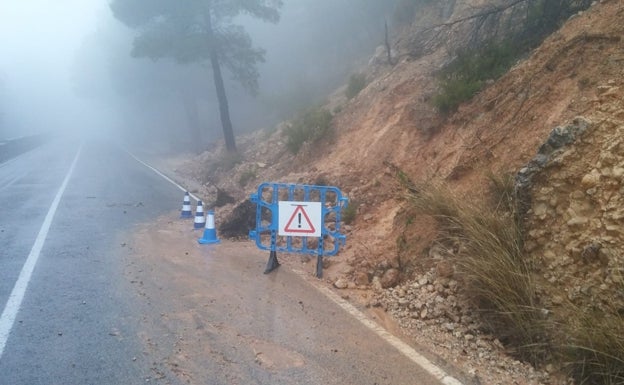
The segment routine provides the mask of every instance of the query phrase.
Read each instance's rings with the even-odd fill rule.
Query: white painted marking
[[[140,159],[136,156],[131,153],[127,150],[125,150],[127,154],[146,167],[150,169],[158,175],[165,179],[166,180],[171,183],[184,192],[188,192],[188,190],[158,170]],[[196,196],[193,194],[189,192],[190,196],[197,201],[201,200]]]
[[[410,346],[386,330],[370,319],[351,304],[326,287],[320,286],[316,286],[323,294],[358,320],[365,326],[371,330],[428,373],[438,380],[444,385],[463,385],[460,381],[449,375],[442,369],[435,365],[425,357],[420,354]],[[307,277],[307,273],[299,270],[294,270],[294,272],[303,277]]]
[[[82,148],[81,144],[67,174],[52,203],[44,220],[30,252],[11,293],[0,318],[0,357],[1,359],[7,341],[17,315],[20,309],[24,295],[44,244],[54,216],[66,187],[76,165]]]

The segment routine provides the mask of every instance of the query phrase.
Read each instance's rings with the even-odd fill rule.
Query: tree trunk
[[[388,27],[386,19],[384,22],[385,34],[385,44],[387,56],[388,64],[390,65],[394,65],[392,58],[391,46],[390,43],[388,33]]]
[[[218,99],[221,120],[225,142],[225,145],[228,152],[236,152],[236,145],[230,118],[228,102],[225,90],[217,53],[215,49],[212,49],[210,54],[215,86]]]
[[[206,17],[207,21],[207,27],[210,38],[210,58],[216,91],[219,105],[220,117],[222,125],[226,149],[227,151],[232,153],[237,151],[233,131],[232,124],[230,118],[229,107],[220,66],[218,48],[214,42],[210,11]]]
[[[194,152],[200,153],[203,149],[203,138],[201,130],[199,118],[199,114],[197,102],[197,98],[193,95],[183,94],[182,97],[190,133],[191,139],[191,145]]]

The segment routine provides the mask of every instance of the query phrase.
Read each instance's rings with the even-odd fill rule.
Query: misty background
[[[107,0],[4,1],[0,6],[0,140],[47,132],[77,135],[107,135],[137,144],[168,151],[179,151],[192,148],[192,124],[202,129],[202,146],[223,139],[211,68],[201,63],[181,65],[170,59],[152,60],[130,56],[136,31],[128,28],[114,18]],[[343,84],[368,61],[377,46],[384,43],[384,21],[392,22],[392,13],[398,0],[286,0],[280,10],[280,22],[273,24],[242,16],[236,20],[251,36],[254,47],[265,49],[265,62],[258,65],[260,74],[258,95],[253,96],[223,72],[235,135],[270,127],[302,110],[322,102],[323,98]]]

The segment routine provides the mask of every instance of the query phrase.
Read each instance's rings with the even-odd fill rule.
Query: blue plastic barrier
[[[256,228],[249,233],[250,238],[254,240],[258,248],[271,251],[270,256],[265,273],[269,273],[280,265],[277,259],[277,252],[299,253],[317,256],[317,277],[322,277],[322,257],[335,255],[346,242],[346,236],[340,233],[341,219],[341,211],[348,206],[348,200],[337,187],[278,183],[261,183],[258,188],[257,193],[251,194],[251,202],[256,204]],[[283,211],[280,216],[280,205]]]

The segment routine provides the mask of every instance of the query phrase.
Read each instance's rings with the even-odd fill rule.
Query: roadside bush
[[[396,5],[393,14],[393,21],[397,24],[409,24],[413,22],[418,11],[422,6],[427,4],[433,2],[433,0],[399,0]]]
[[[348,225],[352,224],[355,220],[357,213],[357,211],[359,204],[357,201],[351,201],[346,208],[343,209],[342,214],[342,219],[344,223]]]
[[[246,170],[242,172],[239,178],[239,184],[241,187],[245,187],[250,181],[256,178],[257,174],[256,170],[255,168],[251,168]]]
[[[461,103],[470,100],[476,93],[482,89],[486,81],[496,79],[505,73],[519,57],[523,50],[514,49],[510,41],[490,44],[476,51],[461,51],[454,60],[439,72],[437,76],[439,82],[440,90],[432,99],[433,105],[442,113],[454,112]]]
[[[352,74],[349,79],[349,80],[345,94],[348,99],[351,99],[358,95],[362,89],[366,87],[367,83],[365,74]]]
[[[332,121],[333,117],[331,113],[325,109],[321,108],[316,108],[305,112],[299,115],[290,126],[285,129],[283,134],[286,138],[286,146],[294,155],[298,152],[305,142],[315,142],[332,134]]]

